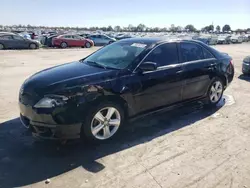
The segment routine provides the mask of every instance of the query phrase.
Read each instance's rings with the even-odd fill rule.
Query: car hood
[[[46,93],[51,92],[52,94],[55,90],[59,91],[63,88],[75,87],[73,86],[79,85],[81,86],[89,84],[89,83],[105,81],[106,80],[112,78],[117,74],[118,70],[105,69],[88,65],[88,64],[77,61],[75,62],[69,63],[46,69],[35,74],[26,80],[23,86],[23,90],[28,93]]]
[[[41,43],[39,41],[34,39],[30,39],[26,38],[25,40],[27,41],[34,42],[38,44]]]

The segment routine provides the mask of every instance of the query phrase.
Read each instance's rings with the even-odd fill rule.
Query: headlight
[[[250,64],[250,63],[243,62],[243,64],[249,66]]]
[[[53,97],[45,97],[43,98],[33,106],[36,108],[52,108],[58,106],[63,105],[68,98],[67,97],[55,96],[56,97],[51,98]]]

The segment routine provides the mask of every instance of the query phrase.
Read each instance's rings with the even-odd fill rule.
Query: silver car
[[[27,39],[19,35],[13,33],[9,33],[4,32],[0,33],[0,50],[7,49],[35,49],[39,48],[39,42],[33,40]]]
[[[239,35],[233,35],[231,38],[231,42],[234,43],[242,43],[243,41],[243,37]]]
[[[100,34],[96,34],[94,35],[90,35],[85,38],[91,39],[94,43],[95,46],[101,46],[106,45],[112,43],[116,41],[117,40],[106,35]]]

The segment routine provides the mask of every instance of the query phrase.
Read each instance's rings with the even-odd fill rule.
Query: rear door
[[[183,100],[187,100],[192,99],[203,96],[205,95],[208,87],[210,83],[210,80],[216,66],[216,60],[214,56],[206,49],[200,45],[195,43],[189,42],[181,42],[179,46],[180,56],[181,61],[183,65],[183,74],[185,82],[183,93]]]
[[[1,36],[0,37],[0,41],[4,46],[6,48],[15,48],[15,42],[13,40],[12,35],[3,35]]]

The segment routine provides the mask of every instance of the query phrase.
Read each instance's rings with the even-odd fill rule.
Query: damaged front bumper
[[[25,105],[21,103],[19,103],[20,111],[20,119],[23,125],[31,131],[33,136],[37,138],[55,140],[75,139],[80,138],[81,128],[82,123],[75,123],[65,124],[61,119],[61,123],[60,120],[60,116],[56,116],[59,115],[54,112],[59,110],[54,108],[53,112],[49,113],[44,113],[36,111],[35,109],[30,106]]]

